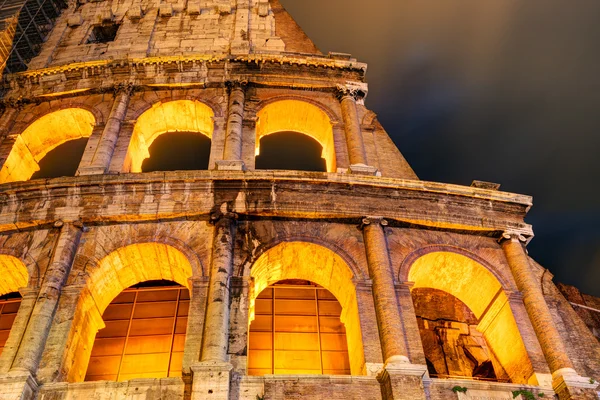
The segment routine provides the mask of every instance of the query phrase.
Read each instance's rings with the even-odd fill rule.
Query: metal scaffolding
[[[46,39],[48,34],[54,25],[54,22],[63,9],[67,8],[67,2],[63,0],[4,0],[0,6],[0,57],[1,63],[0,70],[7,74],[26,70],[28,62],[39,53],[42,44]]]

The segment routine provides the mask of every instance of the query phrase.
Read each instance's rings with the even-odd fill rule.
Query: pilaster
[[[213,245],[207,303],[201,359],[204,362],[226,362],[229,333],[230,291],[231,278],[233,266],[234,226],[237,215],[231,213],[223,214],[219,213],[212,216],[214,227]]]
[[[120,86],[115,89],[115,97],[112,108],[97,145],[93,147],[88,145],[82,159],[77,175],[82,175],[103,174],[108,171],[111,161],[118,139],[122,124],[126,115],[133,87],[130,83],[126,85]]]
[[[350,164],[349,168],[351,173],[367,175],[377,175],[377,169],[368,164],[364,142],[356,104],[357,100],[363,98],[366,94],[361,90],[354,88],[338,85],[337,90],[337,97],[340,102],[345,129],[346,140]]]
[[[228,112],[224,150],[223,155],[223,159],[216,161],[217,169],[222,170],[244,170],[244,164],[242,160],[243,140],[243,122],[244,116],[245,98],[247,82],[243,81],[228,81],[226,84],[229,93]]]
[[[518,288],[522,294],[524,305],[552,375],[552,385],[560,400],[568,400],[574,398],[587,398],[578,395],[594,389],[589,386],[598,386],[590,383],[589,378],[579,376],[575,370],[566,350],[565,344],[553,320],[548,306],[545,300],[539,280],[535,276],[531,264],[523,246],[527,239],[521,235],[509,233],[504,233],[502,240],[502,245],[505,255]]]
[[[18,351],[10,371],[12,372],[21,371],[35,374],[40,361],[63,287],[70,272],[74,257],[78,247],[82,232],[81,224],[67,223],[58,220],[55,224],[55,229],[60,229],[48,269],[46,273],[35,305]]]
[[[369,217],[363,219],[362,227],[369,271],[370,276],[373,282],[373,294],[384,363],[393,362],[409,363],[399,306],[395,291],[393,275],[389,258],[389,252],[384,230],[384,226],[387,226],[387,221],[379,217]]]

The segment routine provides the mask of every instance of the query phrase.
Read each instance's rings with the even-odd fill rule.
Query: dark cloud
[[[533,195],[536,202],[528,218],[536,233],[529,252],[562,282],[576,285],[589,294],[600,295],[600,210],[598,203],[600,175],[600,23],[600,2],[583,0],[568,2],[561,0],[456,0],[369,0],[280,0],[321,50],[347,52],[368,63],[370,90],[366,105],[375,111],[393,139],[422,179],[469,185],[474,178],[502,183],[503,190]]]

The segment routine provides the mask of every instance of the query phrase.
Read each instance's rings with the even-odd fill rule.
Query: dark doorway
[[[256,157],[255,169],[284,170],[291,170],[312,171],[327,172],[326,160],[321,157],[323,148],[319,142],[307,135],[295,132],[280,132],[265,136],[260,141],[260,155]]]
[[[209,163],[211,140],[207,137],[200,133],[180,132],[162,134],[156,139],[149,148],[150,158],[143,161],[142,168],[142,172],[165,171],[188,170],[207,170]]]
[[[30,179],[43,179],[72,176],[75,176],[79,165],[87,144],[89,138],[81,138],[68,141],[58,146],[46,154],[39,162],[40,171],[35,172]]]

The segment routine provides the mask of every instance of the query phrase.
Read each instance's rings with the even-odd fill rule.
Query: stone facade
[[[23,299],[0,359],[0,397],[4,399],[305,399],[393,399],[512,398],[513,390],[568,399],[597,399],[600,374],[600,345],[592,333],[595,323],[575,311],[552,282],[550,274],[527,255],[526,244],[534,233],[524,220],[533,200],[523,195],[419,180],[364,102],[366,65],[344,54],[322,55],[276,0],[107,1],[75,2],[59,18],[39,56],[32,61],[27,71],[9,76],[0,126],[0,252],[1,294],[19,291]],[[247,375],[249,327],[255,298],[263,288],[285,279],[305,279],[329,289],[341,303],[352,375]],[[142,378],[121,382],[83,382],[95,336],[104,325],[102,314],[114,297],[132,285],[151,280],[170,280],[188,288],[191,296],[181,378]],[[287,129],[311,136],[322,145],[328,172],[255,170],[260,137]],[[175,131],[194,131],[211,138],[209,170],[140,173],[139,166],[157,135]],[[75,177],[29,180],[45,153],[67,140],[89,138]],[[436,330],[454,338],[439,348],[453,348],[460,359],[439,378],[429,374],[426,357],[432,347],[427,335]],[[489,360],[500,380],[459,379]],[[119,26],[115,39],[104,43],[87,43],[95,27]]]

